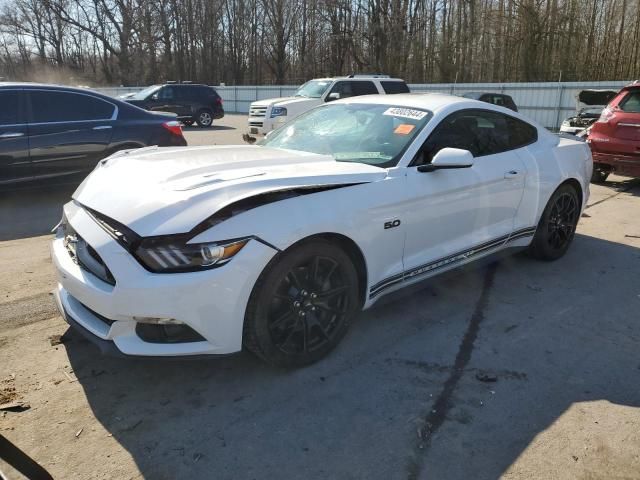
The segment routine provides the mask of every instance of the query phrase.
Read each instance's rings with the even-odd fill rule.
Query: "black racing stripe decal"
[[[370,288],[370,291],[373,291],[390,282],[394,281],[398,279],[402,279],[404,273],[402,272],[386,278],[374,285]]]
[[[387,278],[370,287],[370,298],[374,298],[383,291],[398,283],[427,273],[431,273],[443,268],[466,260],[491,249],[502,246],[513,240],[534,235],[537,227],[527,227],[478,245],[470,249],[458,252],[422,265]]]

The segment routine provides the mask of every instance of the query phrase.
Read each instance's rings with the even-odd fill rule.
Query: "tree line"
[[[188,80],[213,84],[299,84],[311,78],[353,73],[386,73],[414,83],[447,82],[484,82],[630,79],[640,76],[640,0],[8,0],[0,9],[0,76],[7,80],[29,80],[101,85],[143,85],[169,80]]]

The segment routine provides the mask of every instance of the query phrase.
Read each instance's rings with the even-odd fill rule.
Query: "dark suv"
[[[511,96],[504,94],[493,93],[479,92],[469,92],[462,95],[462,97],[472,99],[478,100],[507,108],[517,112],[518,110],[516,105]]]
[[[127,102],[148,110],[175,113],[180,121],[189,126],[195,122],[202,127],[209,127],[214,120],[222,118],[224,114],[222,99],[213,87],[201,84],[173,83],[169,83],[162,85],[155,85],[148,87],[141,91],[123,98]]]
[[[12,189],[19,185],[65,183],[78,181],[94,168],[98,161],[118,151],[148,146],[182,146],[186,145],[179,122],[172,116],[152,113],[91,90],[29,83],[0,83],[0,190]]]

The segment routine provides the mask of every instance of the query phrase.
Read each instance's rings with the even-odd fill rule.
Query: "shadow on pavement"
[[[360,316],[341,345],[325,361],[298,371],[272,370],[247,353],[204,361],[117,359],[100,357],[95,349],[72,331],[65,333],[73,340],[65,344],[74,372],[79,379],[95,416],[130,454],[145,477],[157,479],[184,478],[405,478],[489,479],[501,476],[540,432],[545,431],[576,402],[603,400],[627,406],[640,406],[640,372],[637,351],[640,329],[637,319],[640,249],[578,234],[568,254],[556,263],[537,262],[521,255],[499,261],[485,306],[478,303],[487,268],[449,275],[394,297]],[[477,337],[471,338],[469,360],[448,393],[442,424],[427,442],[420,430],[452,376],[454,362],[473,321],[479,325]],[[478,374],[496,378],[495,384],[477,380]]]
[[[24,189],[7,192],[0,192],[0,241],[13,240],[47,234],[51,232],[52,228],[60,221],[62,214],[62,206],[70,200],[72,195],[80,181],[76,184]]]
[[[194,124],[190,126],[183,125],[183,131],[188,132],[211,132],[229,130],[236,130],[236,127],[225,125],[216,125],[215,123],[209,127],[200,127]]]

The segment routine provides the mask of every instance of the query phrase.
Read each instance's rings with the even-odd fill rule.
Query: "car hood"
[[[73,195],[73,199],[79,203],[125,225],[141,236],[185,233],[222,208],[241,199],[264,193],[298,188],[365,183],[384,179],[387,173],[385,169],[358,163],[338,162],[329,156],[257,146],[207,146],[209,147],[146,148],[117,153],[100,162],[94,171],[86,178]]]
[[[275,98],[257,101],[250,104],[253,106],[285,106],[295,104],[306,104],[306,103],[316,105],[320,100],[319,98],[297,97],[293,96],[291,97],[287,97]]]

